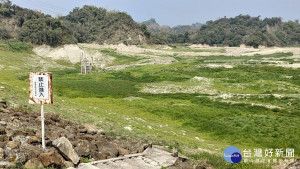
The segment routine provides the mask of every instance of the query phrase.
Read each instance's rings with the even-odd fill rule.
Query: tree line
[[[283,22],[281,18],[277,17],[261,19],[260,20],[260,16],[256,17],[252,17],[248,15],[240,15],[235,17],[229,18],[225,17],[214,21],[209,21],[198,29],[188,30],[183,33],[175,33],[171,31],[153,31],[149,42],[158,44],[181,43],[205,44],[209,45],[228,46],[240,46],[241,44],[245,44],[250,46],[257,47],[260,45],[271,47],[272,46],[300,46],[300,27],[299,20],[293,21]],[[151,30],[151,24],[149,29]]]
[[[182,25],[171,28],[165,25],[161,26],[156,23],[155,19],[151,19],[140,24],[134,21],[131,16],[124,12],[114,11],[107,11],[106,9],[93,6],[85,6],[81,8],[75,8],[66,16],[55,18],[37,11],[26,9],[13,4],[8,0],[0,0],[0,39],[5,40],[14,39],[23,42],[27,42],[38,45],[45,44],[53,46],[76,43],[95,43],[104,44],[102,43],[115,44],[121,43],[128,44],[139,44],[143,43],[156,44],[164,44],[185,43],[202,44],[224,46],[239,46],[243,44],[255,47],[261,45],[270,47],[273,46],[300,46],[300,27],[299,20],[284,22],[281,18],[275,17],[262,19],[259,17],[252,17],[248,15],[241,15],[230,18],[225,17],[214,21],[209,21],[204,24]]]
[[[62,17],[54,18],[49,15],[46,15],[40,12],[27,9],[14,5],[8,0],[0,0],[0,39],[4,40],[13,39],[23,42],[27,42],[38,45],[46,44],[48,45],[55,46],[80,42],[81,43],[88,43],[92,42],[101,43],[113,43],[136,44],[144,43],[146,39],[145,34],[146,28],[136,22],[127,14],[123,12],[113,11],[108,11],[103,8],[99,8],[92,6],[85,6],[82,8],[76,8],[66,16]]]

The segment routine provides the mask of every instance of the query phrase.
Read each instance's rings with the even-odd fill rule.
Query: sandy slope
[[[127,46],[122,44],[116,45],[111,45],[103,44],[105,45],[91,44],[75,44],[73,45],[65,45],[61,47],[56,48],[52,48],[48,46],[44,45],[40,46],[34,48],[33,51],[40,56],[52,58],[56,60],[60,59],[67,60],[74,64],[80,62],[83,57],[88,58],[92,63],[96,67],[101,68],[107,70],[117,70],[124,69],[129,67],[153,64],[170,64],[176,61],[173,56],[182,57],[205,56],[216,56],[220,55],[225,56],[251,56],[259,54],[263,55],[275,53],[284,53],[291,52],[295,55],[287,58],[300,59],[300,48],[291,48],[293,47],[283,48],[275,47],[271,48],[261,47],[256,49],[249,47],[211,47],[204,45],[192,45],[188,48],[195,49],[225,49],[226,53],[214,52],[175,52],[171,50],[169,46],[157,46],[149,48],[145,48],[133,45],[131,46]],[[136,57],[140,60],[133,63],[121,65],[110,65],[113,63],[114,57],[102,54],[100,51],[102,49],[113,49],[118,53],[126,55],[132,57]],[[289,64],[286,62],[279,61],[279,62],[272,65],[278,66],[294,68],[300,68],[300,63]]]

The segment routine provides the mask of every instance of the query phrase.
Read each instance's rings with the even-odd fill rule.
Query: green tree
[[[8,33],[7,29],[3,28],[0,28],[0,39],[6,40],[11,38],[11,36],[9,32]]]
[[[254,48],[258,48],[258,46],[262,44],[262,39],[260,37],[256,36],[251,36],[250,38],[246,40],[246,45],[253,46]]]

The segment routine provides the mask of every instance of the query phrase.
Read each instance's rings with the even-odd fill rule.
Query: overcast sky
[[[135,21],[140,22],[147,20],[154,17],[158,23],[162,25],[170,25],[170,26],[191,24],[197,22],[204,23],[209,20],[214,20],[225,16],[232,17],[242,14],[248,14],[252,16],[261,16],[262,18],[269,17],[282,17],[284,21],[300,19],[300,0],[10,0],[15,4],[24,7],[41,11],[56,17],[57,14],[67,15],[74,7],[81,7],[84,5],[93,5],[99,7],[103,7],[109,10],[116,10],[126,12],[132,16]]]

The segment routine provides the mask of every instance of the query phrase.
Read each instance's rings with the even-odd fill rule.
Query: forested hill
[[[82,8],[76,8],[65,17],[61,18],[67,27],[70,28],[78,42],[87,42],[110,43],[114,43],[135,44],[140,44],[141,42],[145,42],[146,39],[144,33],[143,27],[132,19],[129,15],[123,12],[108,11],[103,8],[99,8],[92,6],[85,6]]]
[[[8,0],[0,0],[0,40],[15,39],[24,42],[28,42],[39,45],[44,44],[55,46],[72,43],[82,42],[110,43],[117,44],[121,43],[130,44],[137,44],[144,43],[146,40],[145,34],[146,28],[134,21],[128,14],[121,12],[108,11],[102,8],[98,8],[93,6],[85,6],[82,8],[76,8],[65,17],[54,18],[49,15],[46,15],[40,12],[27,9],[14,5]]]
[[[260,17],[251,17],[248,15],[240,15],[233,18],[223,18],[216,21],[210,21],[199,30],[199,38],[194,41],[194,43],[202,43],[211,45],[216,44],[226,45],[233,46],[239,46],[240,44],[244,44],[256,47],[259,45],[270,46],[285,46],[300,45],[300,26],[299,21],[293,21],[283,22],[281,18],[276,17],[270,18],[260,19]]]
[[[29,42],[33,44],[39,44],[37,45],[46,44],[54,46],[66,43],[76,43],[76,39],[72,36],[72,32],[58,19],[53,19],[50,15],[46,15],[42,13],[22,8],[18,6],[14,5],[9,1],[4,0],[0,0],[0,38],[5,40],[9,39],[13,39],[25,42]]]
[[[293,21],[283,22],[281,18],[276,17],[270,18],[260,19],[260,17],[252,17],[248,15],[241,15],[231,18],[222,18],[215,21],[208,21],[206,24],[202,25],[200,29],[194,30],[188,30],[184,32],[177,34],[173,32],[160,31],[153,31],[153,25],[155,24],[148,24],[148,28],[152,31],[151,43],[191,43],[226,46],[224,45],[233,46],[240,46],[241,44],[245,44],[251,46],[258,47],[259,45],[270,46],[300,46],[300,27],[299,20]],[[149,21],[145,22],[149,23]]]
[[[113,11],[107,11],[106,9],[93,6],[85,6],[81,8],[75,8],[66,16],[55,18],[37,11],[27,9],[14,5],[8,0],[0,0],[0,40],[8,40],[12,39],[39,45],[44,44],[55,46],[73,43],[98,43],[117,44],[121,43],[128,44],[139,44],[143,43],[158,44],[186,43],[203,44],[225,46],[239,46],[243,44],[255,47],[260,45],[267,46],[300,46],[300,27],[299,20],[293,21],[283,22],[281,18],[268,18],[262,19],[259,17],[252,17],[248,15],[241,15],[231,18],[222,18],[215,21],[209,21],[204,25],[197,23],[192,25],[178,26],[172,28],[168,26],[161,26],[155,22],[154,18],[140,24],[136,22],[127,14],[123,12]]]

